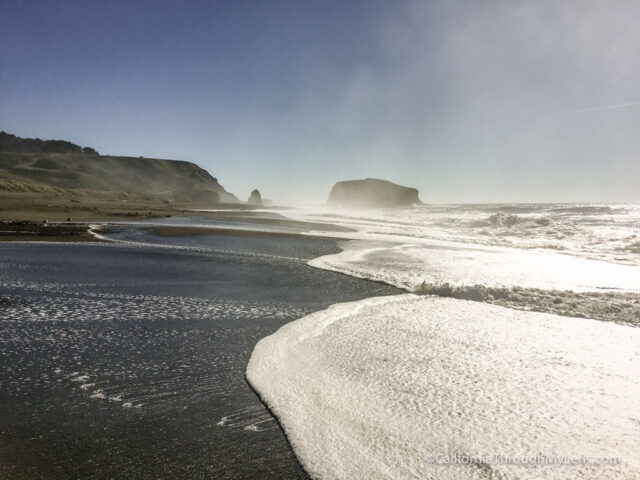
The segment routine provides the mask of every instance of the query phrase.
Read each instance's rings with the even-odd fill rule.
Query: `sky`
[[[69,140],[107,154],[190,160],[207,169],[225,188],[245,200],[255,187],[267,198],[286,203],[323,203],[335,181],[371,177],[382,178],[419,189],[422,201],[430,203],[521,202],[640,202],[640,1],[631,0],[378,1],[374,0],[206,1],[98,1],[2,0],[0,11],[0,129],[20,136]]]

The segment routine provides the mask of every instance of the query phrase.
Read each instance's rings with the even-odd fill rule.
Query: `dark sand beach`
[[[244,370],[255,343],[287,322],[331,304],[398,292],[390,287],[308,267],[307,259],[337,251],[335,243],[325,239],[293,235],[291,231],[239,234],[235,228],[231,235],[206,234],[199,226],[198,235],[187,235],[190,224],[202,225],[203,219],[167,220],[170,225],[159,225],[155,235],[149,226],[122,225],[105,229],[104,234],[120,243],[0,243],[0,355],[3,359],[0,371],[0,478],[305,478],[278,425],[245,381]]]
[[[211,228],[217,228],[216,234],[237,235],[249,235],[257,231],[262,235],[270,234],[276,235],[297,234],[316,230],[348,232],[353,230],[344,227],[292,220],[278,214],[255,211],[259,207],[240,204],[220,204],[213,207],[209,204],[166,204],[156,201],[117,201],[111,198],[105,199],[96,198],[79,200],[62,196],[56,197],[0,192],[0,241],[100,242],[89,230],[97,225],[132,224],[151,224],[154,234],[162,236],[186,236],[211,233]],[[269,210],[279,210],[276,206]]]

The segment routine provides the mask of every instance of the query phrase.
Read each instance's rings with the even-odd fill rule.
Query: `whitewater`
[[[281,423],[298,458],[312,478],[507,478],[640,478],[640,302],[640,205],[525,205],[424,206],[395,210],[343,211],[297,210],[286,213],[291,218],[347,227],[348,232],[315,232],[341,239],[342,252],[310,260],[311,266],[390,284],[412,293],[336,305],[293,322],[257,343],[247,368],[247,379]],[[545,458],[547,464],[526,459]]]

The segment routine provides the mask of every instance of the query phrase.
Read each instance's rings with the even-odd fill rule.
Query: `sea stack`
[[[251,192],[251,194],[247,202],[247,204],[252,205],[262,205],[262,199],[259,190],[255,189]]]
[[[406,206],[423,203],[419,199],[419,193],[417,189],[398,185],[388,181],[379,179],[368,178],[363,180],[354,180],[337,182],[333,187],[329,195],[328,204],[332,206],[362,208],[388,208]]]

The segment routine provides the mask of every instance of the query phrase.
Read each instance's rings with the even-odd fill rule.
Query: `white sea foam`
[[[640,476],[640,378],[640,330],[591,320],[520,311],[456,299],[405,295],[337,305],[290,324],[257,345],[247,370],[248,379],[279,418],[304,467],[316,478],[635,478]],[[528,206],[424,207],[390,211],[326,212],[289,212],[299,220],[325,221],[352,228],[352,233],[324,233],[345,239],[342,252],[309,261],[311,266],[384,282],[412,291],[497,303],[517,308],[637,324],[639,311],[640,265],[637,248],[640,231],[640,210],[637,206],[535,205]],[[620,465],[556,465],[567,457],[578,457],[578,462],[602,461],[602,457],[620,457]],[[436,463],[471,455],[476,461],[473,466],[444,466]],[[512,465],[532,457],[554,464],[534,467]]]
[[[521,249],[541,249],[561,252],[576,256],[640,266],[640,204],[603,205],[585,204],[517,204],[513,205],[455,205],[423,206],[400,209],[355,210],[351,211],[324,208],[287,211],[287,216],[300,220],[306,220],[318,223],[324,222],[354,229],[356,234],[342,234],[328,231],[324,234],[341,237],[374,240],[394,240],[403,243],[431,243],[440,241],[464,244],[511,247]]]
[[[90,396],[90,398],[97,399],[107,399],[107,396],[102,389],[96,389]]]
[[[308,262],[310,266],[336,271],[358,277],[381,281],[410,291],[425,285],[441,285],[446,284],[454,286],[479,285],[490,287],[514,287],[577,291],[605,291],[640,292],[640,267],[584,258],[542,250],[530,250],[502,247],[455,244],[442,242],[428,244],[373,245],[367,242],[359,241],[344,243],[342,253],[317,258]]]
[[[307,471],[316,478],[438,478],[565,479],[578,478],[640,478],[640,330],[611,323],[518,311],[476,302],[407,294],[336,305],[289,324],[257,344],[246,371],[248,380],[280,420],[295,451]],[[617,457],[622,462],[617,465],[573,465],[527,466],[504,464],[505,456],[516,462],[524,456],[562,460],[553,455],[577,457],[590,462],[599,457]],[[476,464],[451,466],[436,463],[457,456],[502,456],[503,461],[484,458]]]
[[[430,293],[442,288],[510,289],[515,288],[562,292],[640,293],[640,256],[638,252],[640,233],[640,205],[582,205],[548,204],[544,205],[489,205],[425,206],[402,209],[358,210],[295,210],[286,214],[299,220],[323,221],[354,229],[350,232],[322,232],[351,241],[342,243],[343,252],[310,260],[309,265],[358,277],[381,281],[414,292]],[[615,310],[628,304],[627,298],[620,298],[618,304],[607,317],[614,320]],[[521,307],[537,309],[541,306],[534,301]]]

